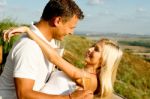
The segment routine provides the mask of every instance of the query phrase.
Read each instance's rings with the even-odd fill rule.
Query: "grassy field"
[[[134,35],[129,36],[131,35],[125,35],[127,34],[116,36],[112,36],[109,34],[110,35],[106,34],[105,35],[105,36],[101,34],[100,36],[100,34],[98,35],[92,36],[92,37],[84,35],[83,36],[93,40],[98,40],[100,38],[106,37],[113,40],[118,41],[122,49],[123,49],[129,52],[133,52],[131,53],[137,55],[140,57],[141,57],[147,61],[150,62],[150,36],[146,36],[138,35],[139,36],[135,35]]]
[[[135,46],[126,44],[122,44],[121,47],[123,48],[124,52],[124,54],[118,69],[117,78],[114,88],[116,93],[117,93],[127,98],[128,99],[150,99],[150,76],[149,78],[150,72],[150,62],[146,61],[147,60],[134,53],[135,48],[137,52],[143,53],[149,53],[149,48],[147,48],[143,46]],[[82,36],[78,36],[74,35],[75,36],[70,36],[66,37],[62,44],[65,45],[65,52],[63,57],[68,61],[78,67],[81,68],[84,66],[84,58],[85,52],[89,46],[90,46],[95,42],[92,40]],[[0,38],[1,43],[0,43],[3,47],[3,62],[0,66],[1,68],[5,62],[6,57],[8,53],[11,48],[12,44],[16,41],[16,38],[12,39],[10,43],[5,42]],[[3,20],[5,21],[0,22],[0,34],[1,34],[3,30],[8,29],[8,28],[13,26],[17,26],[15,23],[8,20]],[[131,41],[129,42],[142,40],[146,39],[149,40],[149,38],[131,38],[127,40]],[[125,41],[128,39],[120,39]],[[150,41],[146,42],[149,43],[149,42]]]
[[[118,69],[117,79],[115,85],[115,92],[127,98],[128,99],[150,99],[150,82],[149,84],[150,79],[149,74],[150,76],[150,63],[144,60],[144,59],[125,50],[124,49],[124,54],[121,62]],[[83,58],[85,51],[93,42],[93,41],[84,37],[78,36],[67,36],[63,42],[66,46],[65,50],[66,49],[64,56],[65,59],[77,66],[82,67],[83,65]]]

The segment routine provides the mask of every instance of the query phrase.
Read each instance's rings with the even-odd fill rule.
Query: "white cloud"
[[[136,9],[136,13],[135,13],[134,17],[139,20],[144,20],[148,19],[149,21],[150,17],[150,13],[147,11],[146,10],[144,7],[140,7]]]
[[[0,12],[2,17],[2,13],[5,11],[7,3],[6,0],[0,0]]]
[[[5,9],[0,7],[0,13],[3,13]]]
[[[98,13],[99,16],[108,17],[115,17],[115,14],[109,11],[109,10],[105,10]]]
[[[141,8],[137,8],[136,11],[136,12],[141,13],[146,11],[144,8],[140,7]]]
[[[106,10],[102,13],[105,15],[112,15],[112,13],[110,11]]]
[[[93,16],[91,15],[93,14],[87,14],[86,17],[88,17],[88,18]]]
[[[5,0],[0,0],[0,7],[3,7],[7,5],[7,1]]]
[[[104,4],[104,0],[88,0],[88,4],[91,5],[95,5]]]

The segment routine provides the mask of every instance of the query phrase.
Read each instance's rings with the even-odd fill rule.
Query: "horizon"
[[[87,31],[75,31],[75,34],[80,35],[93,36],[104,35],[108,36],[112,35],[121,36],[146,36],[150,37],[150,34],[143,34],[129,33],[123,33],[119,32],[121,33],[117,32],[119,33],[115,32],[95,32],[91,31],[93,32]]]
[[[118,33],[145,35],[149,35],[150,29],[149,31],[150,23],[150,8],[149,3],[150,5],[150,0],[81,0],[77,0],[75,1],[83,11],[85,15],[85,19],[79,22],[79,23],[75,31],[85,32],[87,31],[93,33],[97,32],[108,33]],[[42,11],[48,1],[49,0],[16,0],[16,3],[12,0],[1,0],[0,3],[0,21],[4,19],[10,18],[11,19],[18,23],[26,24],[30,24],[33,21],[37,21],[39,20],[42,13]]]

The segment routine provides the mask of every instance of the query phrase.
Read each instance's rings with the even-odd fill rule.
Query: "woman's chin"
[[[90,62],[88,58],[86,59],[85,60],[85,64],[87,64],[85,65],[90,64]]]
[[[89,60],[86,56],[85,61],[86,64]]]

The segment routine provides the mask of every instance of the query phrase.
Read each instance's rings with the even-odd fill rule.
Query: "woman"
[[[75,81],[78,86],[82,89],[90,90],[94,92],[94,94],[103,99],[103,98],[107,98],[111,97],[113,90],[113,86],[116,76],[117,68],[122,56],[122,52],[120,48],[115,43],[108,39],[103,39],[98,41],[95,45],[90,48],[89,49],[86,55],[85,60],[86,64],[84,69],[81,69],[77,68],[66,61],[59,56],[53,48],[46,43],[36,35],[27,27],[20,27],[10,31],[6,31],[4,37],[5,40],[9,40],[11,36],[15,35],[21,32],[22,33],[27,33],[27,35],[37,43],[38,43],[47,59],[56,65],[62,70],[65,74],[64,74],[59,72],[52,74],[49,81],[49,82],[40,90],[44,92],[46,89],[46,93],[48,93],[47,89],[51,88],[49,87],[51,84],[51,87],[57,85],[53,82],[51,82],[54,77],[55,79],[57,75],[58,76],[63,75],[62,77],[65,82],[65,78],[67,83],[70,81],[68,77],[65,75],[66,73],[70,78],[74,81]],[[67,91],[67,88],[62,91],[62,92]],[[73,89],[74,84],[72,84],[71,86]]]

